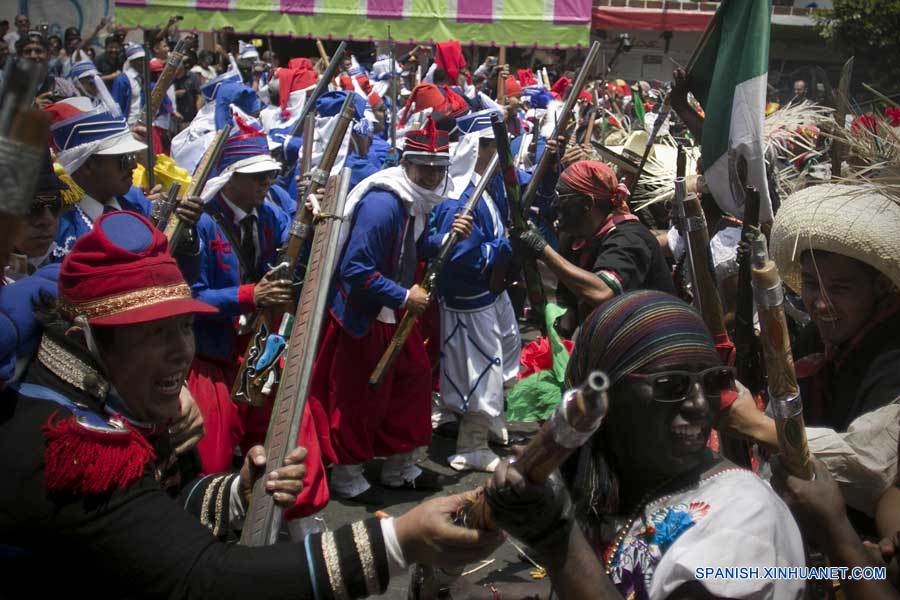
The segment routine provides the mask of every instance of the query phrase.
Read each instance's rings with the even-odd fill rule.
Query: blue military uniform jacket
[[[259,247],[254,273],[243,273],[237,254],[226,234],[210,214],[203,214],[196,227],[199,244],[199,255],[190,268],[185,268],[184,262],[180,263],[187,279],[191,285],[194,297],[219,309],[217,314],[197,316],[195,323],[195,332],[198,355],[216,359],[231,360],[237,351],[235,344],[236,321],[240,315],[252,312],[255,308],[253,300],[253,289],[257,281],[274,265],[278,249],[287,239],[289,223],[286,215],[274,204],[265,201],[257,210],[257,232]],[[233,225],[234,214],[218,194],[208,203],[207,210],[217,211],[227,225],[231,226],[236,240],[240,240],[240,230]]]
[[[330,312],[351,336],[359,338],[365,335],[383,307],[398,309],[405,303],[408,288],[412,285],[418,258],[428,255],[428,249],[421,247],[417,250],[414,243],[408,244],[403,240],[411,240],[414,224],[400,198],[394,193],[384,189],[373,189],[364,195],[353,214],[350,234],[342,252],[331,292]]]
[[[497,174],[489,184],[487,192],[477,203],[473,211],[473,234],[467,239],[459,242],[438,280],[438,295],[449,308],[460,310],[474,310],[491,305],[498,297],[488,289],[494,265],[503,265],[511,258],[512,250],[506,234],[506,227],[509,211],[502,178]],[[455,217],[461,210],[476,188],[471,182],[459,199],[445,201],[433,211],[427,244],[435,254],[446,234],[450,232]]]
[[[110,93],[115,102],[119,105],[123,118],[127,119],[130,113],[132,101],[132,91],[131,84],[126,74],[122,71],[113,81],[110,89]],[[141,103],[143,107],[143,97]]]
[[[69,253],[76,240],[93,229],[93,220],[77,205],[63,213],[59,217],[54,249],[51,255],[51,261],[60,262]],[[137,213],[149,218],[153,206],[140,188],[132,186],[126,194],[117,198],[121,209]]]

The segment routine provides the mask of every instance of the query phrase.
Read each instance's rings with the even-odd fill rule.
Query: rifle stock
[[[600,52],[600,43],[596,40],[589,50],[588,55],[568,93],[569,94],[555,126],[551,139],[556,140],[566,129],[579,95],[585,84],[590,71]],[[531,180],[522,197],[522,205],[523,215],[529,211],[535,199],[539,185],[545,176],[552,160],[549,152],[544,151],[533,172]]]
[[[813,477],[803,415],[803,408],[795,373],[783,303],[784,299],[782,281],[777,267],[768,255],[766,236],[761,235],[752,242],[753,258],[752,275],[761,331],[761,338],[766,366],[770,399],[776,423],[779,449],[785,469],[793,475],[808,480]]]
[[[284,375],[278,389],[265,443],[267,473],[283,466],[285,459],[295,446],[302,422],[316,352],[324,321],[330,279],[337,261],[340,221],[336,219],[325,219],[316,229],[309,266],[297,308],[285,361]],[[281,525],[282,513],[265,489],[265,477],[260,477],[254,485],[248,510],[241,536],[241,544],[249,546],[274,545]],[[345,168],[340,175],[331,178],[322,208],[330,214],[343,214],[349,188],[350,170]]]
[[[218,163],[231,130],[230,125],[218,131],[197,166],[190,183],[183,197],[194,197],[199,195],[202,191],[213,170]],[[170,253],[174,253],[185,234],[187,226],[178,215],[173,213],[169,218],[165,230],[165,234],[168,240]]]
[[[369,385],[379,386],[404,346],[419,316],[406,311],[386,350],[383,354],[369,378]],[[429,302],[431,299],[440,273],[446,264],[459,240],[458,234],[452,230],[442,244],[437,256],[430,264],[419,286],[426,292]],[[491,161],[482,176],[478,184],[464,206],[461,215],[471,215],[474,209],[490,182],[498,166],[499,159],[496,155]]]

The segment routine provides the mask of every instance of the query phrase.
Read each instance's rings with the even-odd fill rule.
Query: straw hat
[[[868,264],[890,279],[900,290],[900,203],[873,185],[820,184],[800,190],[787,198],[775,218],[771,236],[771,254],[785,283],[797,293],[801,289],[801,259],[804,252],[811,249],[837,253]]]

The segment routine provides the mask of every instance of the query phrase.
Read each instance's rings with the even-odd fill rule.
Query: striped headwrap
[[[580,385],[592,370],[599,369],[605,372],[614,384],[627,374],[694,363],[721,364],[715,345],[702,319],[694,309],[676,297],[661,292],[644,290],[628,293],[614,298],[593,312],[581,326],[567,370],[567,385]]]

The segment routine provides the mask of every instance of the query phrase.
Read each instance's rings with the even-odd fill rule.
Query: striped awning
[[[178,14],[185,18],[178,26],[186,30],[211,31],[231,27],[238,33],[283,35],[313,39],[386,40],[390,25],[392,38],[401,42],[433,42],[455,39],[464,44],[564,48],[588,46],[592,13],[591,0],[116,0],[116,19],[125,27],[140,27],[149,23],[164,23],[171,15]]]

